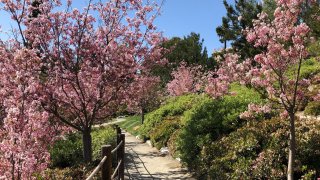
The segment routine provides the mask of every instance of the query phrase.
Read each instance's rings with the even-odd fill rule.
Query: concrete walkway
[[[161,157],[159,151],[155,148],[150,147],[149,145],[138,140],[135,137],[128,133],[125,133],[126,137],[126,152],[125,167],[126,165],[125,174],[126,178],[124,179],[145,180],[172,179],[184,179],[193,180],[192,176],[188,173],[186,169],[182,168],[180,162],[174,159],[169,156]]]
[[[118,117],[113,121],[109,122],[95,125],[92,126],[95,128],[97,128],[106,126],[118,123],[127,120],[124,118]]]

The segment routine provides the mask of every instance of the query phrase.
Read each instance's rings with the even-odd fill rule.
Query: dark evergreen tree
[[[257,15],[262,12],[262,7],[260,3],[259,3],[254,0],[236,0],[234,5],[229,4],[226,0],[223,2],[227,12],[226,16],[222,18],[222,25],[216,28],[217,35],[220,37],[220,41],[224,43],[225,48],[226,48],[228,40],[231,44],[233,50],[237,52],[241,55],[242,59],[246,59],[247,58],[252,57],[259,52],[259,49],[255,48],[252,44],[248,43],[244,34],[243,35],[243,30],[247,28],[252,28],[253,25],[252,20],[257,19]]]
[[[213,58],[208,58],[208,54],[207,50],[203,45],[203,39],[200,38],[200,34],[194,33],[192,32],[191,34],[182,38],[174,37],[162,45],[171,51],[165,55],[169,62],[165,67],[162,66],[153,68],[153,75],[160,76],[162,81],[164,85],[171,80],[171,72],[179,66],[182,61],[186,62],[188,66],[189,65],[201,65],[205,68],[210,68],[210,69],[214,68],[215,64]]]
[[[262,7],[263,11],[264,12],[268,14],[269,19],[272,19],[270,20],[274,19],[274,12],[277,6],[275,0],[264,0],[262,1],[263,3]]]

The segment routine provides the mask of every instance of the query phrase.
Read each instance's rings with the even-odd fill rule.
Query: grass
[[[126,120],[122,122],[118,123],[118,124],[121,128],[126,130],[126,131],[135,136],[137,136],[139,133],[139,128],[141,125],[141,117],[139,116],[128,116],[130,117],[126,117]]]

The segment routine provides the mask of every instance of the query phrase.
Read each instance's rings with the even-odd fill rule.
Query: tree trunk
[[[141,124],[145,123],[144,122],[144,115],[145,111],[143,107],[141,110]]]
[[[288,164],[287,179],[290,180],[294,180],[294,167],[295,155],[296,145],[295,128],[295,118],[294,113],[290,113],[290,133],[289,150]]]
[[[83,134],[82,133],[83,138],[82,136],[83,146],[83,154],[84,162],[87,163],[91,162],[92,160],[92,144],[91,129],[86,129],[82,132]]]

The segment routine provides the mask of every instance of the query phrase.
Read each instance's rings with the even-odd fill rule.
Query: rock
[[[168,155],[169,154],[169,150],[168,147],[162,147],[160,150],[160,155],[163,156]]]
[[[137,134],[136,139],[141,140],[141,138],[139,134],[138,136]]]
[[[153,147],[152,142],[149,140],[147,140],[146,143],[147,144],[151,147]]]

